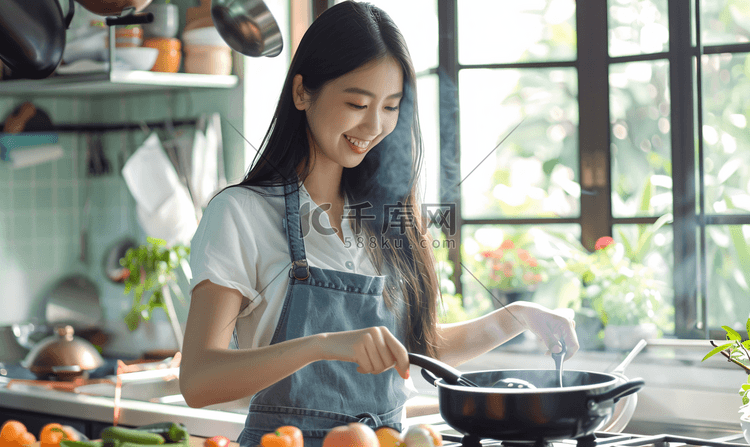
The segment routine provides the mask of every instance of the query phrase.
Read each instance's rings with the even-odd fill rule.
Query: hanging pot
[[[115,283],[124,283],[130,273],[130,270],[120,264],[120,260],[125,257],[129,249],[135,249],[139,246],[131,237],[126,237],[114,242],[105,252],[105,256],[103,260],[103,268],[105,276],[111,281]]]
[[[21,363],[22,366],[28,369],[40,379],[47,379],[53,376],[61,380],[73,380],[79,377],[87,377],[89,371],[96,369],[104,365],[104,361],[97,349],[89,342],[74,335],[74,330],[71,325],[55,327],[56,334],[42,340],[32,349]]]
[[[74,274],[65,277],[58,281],[49,292],[45,300],[45,317],[47,324],[51,326],[70,325],[80,332],[85,329],[90,329],[101,326],[103,321],[103,311],[100,303],[98,286],[86,276],[78,274]]]
[[[211,15],[213,22],[220,35],[229,46],[236,51],[247,56],[256,57],[275,57],[281,53],[283,46],[283,39],[277,23],[265,3],[261,0],[214,0],[212,4]]]
[[[74,9],[73,0],[69,0],[68,14],[64,16],[58,0],[1,0],[0,5],[0,58],[12,71],[14,77],[37,79],[46,78],[54,72],[61,61],[65,45],[66,31],[73,17]]]

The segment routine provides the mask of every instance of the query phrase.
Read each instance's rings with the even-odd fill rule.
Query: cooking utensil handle
[[[616,402],[621,398],[634,393],[638,391],[645,386],[645,381],[641,378],[636,378],[616,387],[609,391],[599,395],[591,396],[589,399],[589,406],[595,405],[605,401],[612,400]]]
[[[646,347],[647,343],[646,339],[641,339],[640,341],[619,365],[613,370],[611,374],[624,374],[625,369],[632,361],[635,357],[642,349]]]
[[[154,19],[153,13],[150,12],[146,13],[142,13],[125,15],[117,17],[108,17],[104,20],[107,26],[124,25],[145,24],[152,23]]]
[[[448,383],[454,385],[462,384],[469,386],[477,386],[461,376],[461,372],[460,371],[432,358],[418,354],[410,353],[408,354],[410,363],[421,367],[429,371],[438,377],[443,379]]]
[[[421,373],[423,377],[426,381],[436,387],[436,383],[438,379],[439,378],[429,371],[423,368],[422,370],[421,368]]]

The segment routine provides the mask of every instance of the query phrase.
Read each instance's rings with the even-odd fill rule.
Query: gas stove
[[[644,435],[620,433],[597,432],[593,435],[576,439],[562,440],[547,442],[512,442],[489,439],[482,439],[472,436],[464,436],[446,426],[444,427],[437,427],[443,438],[443,447],[487,447],[491,446],[504,447],[627,447],[642,446],[665,447],[690,446],[723,447],[749,447],[741,433],[732,434],[712,439],[705,439],[683,436],[666,434],[652,435]]]

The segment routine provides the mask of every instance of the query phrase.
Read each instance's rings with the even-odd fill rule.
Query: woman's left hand
[[[515,313],[526,328],[542,339],[548,348],[547,354],[554,352],[560,352],[562,347],[558,340],[564,338],[567,352],[565,360],[569,359],[579,350],[579,344],[575,330],[575,321],[571,318],[567,318],[560,313],[551,310],[538,304],[524,301],[518,312]]]

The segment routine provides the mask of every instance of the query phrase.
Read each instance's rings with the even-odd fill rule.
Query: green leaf
[[[618,229],[619,238],[618,239],[619,242],[622,243],[625,249],[626,256],[630,257],[634,257],[633,248],[630,242],[626,236],[622,229]]]
[[[140,322],[140,318],[139,313],[133,309],[125,316],[124,320],[129,330],[133,331],[138,328]]]
[[[750,337],[750,319],[749,317],[746,323],[746,330],[749,337]],[[747,346],[750,350],[750,346],[745,345]]]
[[[647,253],[651,241],[660,228],[673,221],[673,216],[670,212],[659,217],[656,222],[645,230],[640,236],[637,243],[637,247],[632,257],[633,262],[641,262]]]
[[[727,338],[728,340],[741,341],[741,337],[739,333],[730,327],[728,326],[721,326],[727,333]]]
[[[641,199],[640,207],[640,211],[648,212],[650,209],[650,201],[652,197],[653,193],[653,185],[650,176],[647,176],[646,180],[643,187],[643,195]]]
[[[151,244],[156,247],[162,246],[166,246],[166,241],[163,239],[152,237],[147,237],[147,241]]]
[[[724,350],[729,348],[729,347],[733,346],[733,343],[729,343],[717,347],[711,350],[702,360],[703,361]]]

